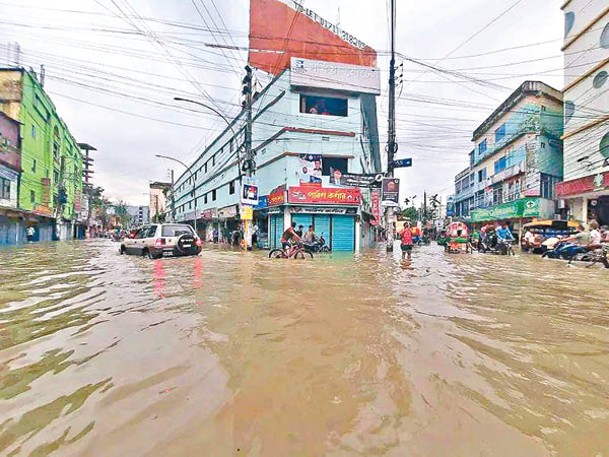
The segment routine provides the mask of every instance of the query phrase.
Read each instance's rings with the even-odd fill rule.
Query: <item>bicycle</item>
[[[273,249],[269,254],[269,258],[274,258],[291,259],[289,258],[298,259],[304,259],[308,258],[313,259],[313,255],[311,251],[306,250],[302,244],[298,244],[291,247],[287,253],[286,253],[285,249],[281,248]]]

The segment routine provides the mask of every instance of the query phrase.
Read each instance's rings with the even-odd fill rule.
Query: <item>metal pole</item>
[[[394,177],[394,156],[398,149],[396,141],[395,120],[395,29],[396,7],[395,0],[391,0],[390,15],[391,53],[389,76],[389,99],[388,140],[386,149],[387,153],[387,177]],[[394,211],[393,207],[387,207],[386,212],[387,246],[387,252],[393,251],[395,235],[395,229],[393,225],[393,217]]]

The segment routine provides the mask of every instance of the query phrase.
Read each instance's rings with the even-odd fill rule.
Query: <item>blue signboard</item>
[[[264,195],[266,196],[260,196],[259,199],[258,206],[257,204],[254,208],[255,210],[259,210],[264,209],[268,207],[268,195]]]
[[[393,166],[394,168],[398,168],[411,167],[412,165],[412,158],[406,158],[404,159],[394,160],[393,162]]]

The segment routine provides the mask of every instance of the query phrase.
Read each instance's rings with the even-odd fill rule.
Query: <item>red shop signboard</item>
[[[268,196],[268,206],[279,206],[285,204],[285,188],[281,187],[280,188],[273,190]]]
[[[360,205],[362,200],[361,193],[358,188],[346,188],[342,189],[334,188],[314,188],[302,187],[290,187],[288,193],[288,202],[294,204],[327,204]]]
[[[556,184],[556,193],[558,197],[565,197],[577,195],[597,190],[601,190],[606,187],[609,187],[609,173],[605,173],[586,177]]]

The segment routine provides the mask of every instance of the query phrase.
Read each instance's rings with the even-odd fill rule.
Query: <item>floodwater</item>
[[[155,260],[119,256],[116,243],[104,240],[34,245],[0,252],[0,455],[13,456],[499,456],[609,456],[609,271],[582,268],[529,256],[446,255],[437,245],[416,249],[410,266],[380,250],[356,256],[319,257],[312,261],[268,260],[263,253],[246,253],[207,249],[199,257]]]

